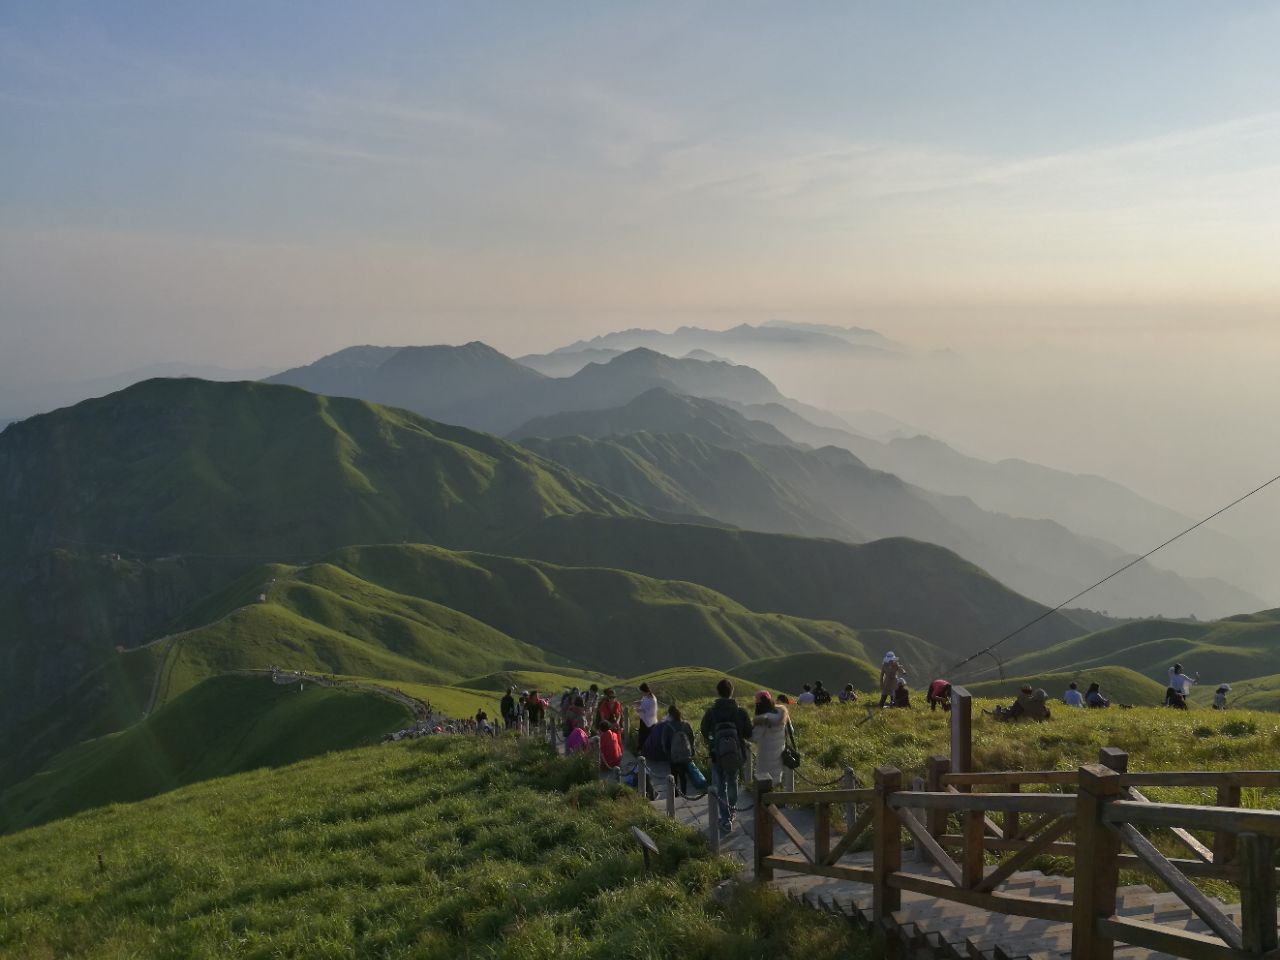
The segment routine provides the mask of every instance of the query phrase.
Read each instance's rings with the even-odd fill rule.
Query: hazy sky
[[[1125,421],[1109,443],[1131,449],[1138,412],[1116,412],[1117,395],[1140,396],[1177,375],[1206,437],[1231,405],[1232,371],[1280,353],[1280,3],[1137,3],[481,3],[60,3],[4,4],[0,27],[0,380],[85,376],[168,359],[255,368],[296,363],[354,342],[458,342],[478,337],[514,354],[624,325],[728,324],[777,316],[865,323],[912,343],[1016,361],[1011,396],[1046,395],[1044,421],[1068,419],[1082,366],[1099,407],[1089,418]],[[929,386],[836,398],[946,425],[964,414]],[[1009,399],[985,392],[951,436],[990,453],[1027,450],[972,414],[1009,407]],[[1084,437],[1037,438],[1060,463],[1108,459]],[[814,400],[839,393],[839,372],[813,383]],[[1166,434],[1179,420],[1153,413]],[[970,385],[1001,375],[984,367]]]

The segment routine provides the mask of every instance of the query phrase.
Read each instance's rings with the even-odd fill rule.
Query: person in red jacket
[[[599,732],[600,754],[600,766],[602,770],[614,769],[620,766],[623,754],[621,735],[615,727],[608,725],[602,725]]]
[[[952,686],[950,682],[944,679],[935,679],[929,686],[926,698],[932,712],[941,706],[944,711],[951,710]]]
[[[622,706],[616,695],[614,689],[610,687],[603,690],[603,696],[596,710],[596,725],[609,724],[621,729]]]

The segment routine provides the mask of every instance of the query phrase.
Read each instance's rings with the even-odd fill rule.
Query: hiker
[[[486,712],[481,706],[477,711],[474,720],[477,727],[487,723],[488,717]]]
[[[712,785],[718,797],[720,829],[723,834],[730,831],[736,818],[737,784],[739,773],[745,762],[748,741],[752,735],[752,723],[747,714],[733,698],[733,684],[727,677],[717,683],[718,698],[704,714],[700,726],[700,732],[707,745],[711,760]]]
[[[782,756],[790,723],[789,715],[785,706],[776,705],[768,691],[760,691],[755,694],[755,708],[753,722],[753,738],[757,745],[757,776],[769,775],[776,786],[780,783],[783,769]]]
[[[657,726],[659,709],[657,699],[646,682],[642,682],[639,687],[641,698],[635,703],[638,723],[636,753],[642,752],[651,730]]]
[[[514,687],[508,687],[505,694],[500,702],[500,714],[505,727],[509,729],[515,725],[516,719],[516,711],[515,700],[513,695]]]
[[[533,690],[527,693],[526,702],[526,712],[530,726],[535,726],[541,723],[544,717],[546,709],[549,705],[547,701],[540,697],[537,690]]]
[[[1063,695],[1062,700],[1065,705],[1077,708],[1085,708],[1084,699],[1078,689],[1078,684],[1073,680],[1069,685],[1068,689]]]
[[[905,679],[898,678],[890,705],[891,708],[910,708],[909,690]]]
[[[1186,699],[1189,695],[1191,686],[1199,682],[1198,672],[1193,679],[1182,672],[1182,667],[1181,663],[1176,663],[1168,670],[1168,686],[1166,692],[1165,705],[1181,709],[1187,709]],[[1179,698],[1181,702],[1176,702]]]
[[[1039,722],[1050,719],[1051,715],[1046,705],[1047,693],[1042,689],[1034,689],[1028,684],[1024,684],[1013,704],[1008,707],[997,706],[993,714],[999,721],[1010,721],[1031,720]]]
[[[563,715],[571,704],[573,696],[576,695],[576,689],[571,690],[566,688],[562,694],[559,703],[559,712]]]
[[[616,727],[606,724],[599,729],[600,767],[603,771],[617,768],[621,765],[623,750],[621,736]]]
[[[815,703],[815,697],[812,691],[811,684],[803,684],[802,692],[797,698],[797,705],[811,705]]]
[[[596,683],[592,683],[584,697],[584,701],[589,716],[594,716],[600,699],[599,688]]]
[[[670,773],[675,779],[677,788],[681,795],[687,795],[690,766],[693,760],[693,731],[691,725],[683,719],[681,712],[677,706],[673,704],[668,708],[666,721],[660,725],[662,749],[669,761]]]
[[[566,755],[574,753],[586,749],[590,742],[586,732],[582,727],[573,727],[569,732],[565,740],[565,751]]]
[[[906,676],[907,672],[893,651],[888,651],[883,659],[880,675],[880,685],[881,695],[879,705],[882,709],[894,697],[897,687],[897,681]]]
[[[822,706],[830,704],[832,698],[829,692],[825,688],[821,680],[816,680],[813,689],[814,704],[818,706]]]
[[[1217,710],[1227,710],[1227,694],[1231,689],[1229,684],[1224,683],[1219,685],[1215,693],[1212,705],[1212,709]]]
[[[838,699],[839,703],[844,704],[852,703],[858,701],[858,695],[855,691],[852,683],[847,683],[838,695]]]
[[[604,688],[602,699],[598,703],[595,715],[597,725],[603,722],[611,724],[620,729],[622,713],[622,705],[617,699],[613,687]]]
[[[564,737],[568,738],[574,729],[581,729],[585,731],[588,725],[586,705],[582,696],[578,695],[573,698],[571,704],[562,712],[562,730]]]
[[[1111,701],[1101,695],[1099,682],[1091,682],[1087,690],[1085,696],[1085,703],[1087,708],[1096,709],[1104,709],[1111,706]]]
[[[926,694],[926,700],[929,705],[931,712],[936,710],[940,705],[944,712],[951,710],[952,688],[951,683],[944,679],[935,679],[930,685]]]

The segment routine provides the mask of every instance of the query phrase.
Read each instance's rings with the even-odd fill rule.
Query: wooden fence
[[[1126,754],[1110,748],[1102,750],[1098,762],[1070,771],[951,773],[951,758],[931,758],[922,790],[904,790],[902,772],[892,767],[877,768],[871,789],[779,792],[767,778],[756,780],[755,873],[762,880],[772,879],[775,869],[871,884],[874,920],[880,927],[900,906],[903,889],[991,911],[1072,924],[1075,959],[1111,958],[1116,943],[1129,944],[1179,956],[1220,960],[1271,955],[1277,947],[1275,851],[1280,831],[1280,811],[1240,809],[1240,789],[1280,787],[1280,771],[1128,773]],[[1138,870],[1157,877],[1205,923],[1213,935],[1169,928],[1116,915],[1119,870]],[[1000,890],[1015,874],[1046,853],[1073,856],[1076,866],[1072,903]],[[1242,897],[1239,924],[1199,890],[1191,877],[1211,877],[1236,884]],[[1152,802],[1140,790],[1144,787],[1194,787],[1215,790],[1217,806]],[[903,835],[911,838],[915,850],[937,866],[940,878],[902,871]],[[785,807],[813,807],[813,837],[805,837],[785,815]],[[1160,831],[1168,831],[1171,841],[1189,852],[1188,858],[1167,857],[1151,840]],[[778,828],[801,850],[799,856],[778,856],[773,849]],[[862,844],[864,836],[872,851],[871,866],[840,863]],[[842,832],[832,836],[833,808],[843,807]]]

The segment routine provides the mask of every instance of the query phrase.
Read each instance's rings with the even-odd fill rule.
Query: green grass
[[[1164,702],[1165,686],[1124,667],[1097,667],[1083,671],[1051,673],[970,684],[966,686],[974,696],[1012,701],[1023,684],[1030,684],[1036,688],[1045,688],[1051,700],[1059,700],[1071,682],[1075,681],[1082,696],[1093,681],[1099,683],[1102,695],[1117,704],[1156,706]]]
[[[737,675],[703,667],[679,667],[639,675],[621,682],[620,686],[630,694],[643,682],[648,682],[663,709],[674,702],[683,709],[687,703],[699,707],[698,713],[700,717],[702,702],[716,695],[715,689],[718,682],[727,676],[734,684],[740,696],[748,696],[754,688],[752,682]],[[684,719],[691,720],[687,714]]]
[[[804,684],[820,679],[833,697],[848,683],[853,683],[856,691],[865,696],[877,688],[879,672],[864,659],[859,659],[836,653],[810,653],[763,659],[740,665],[738,671],[758,686],[762,686],[776,693],[787,693],[794,699],[801,691]]]
[[[265,677],[226,676],[206,680],[143,721],[121,732],[82,743],[58,755],[35,776],[0,794],[0,830],[10,831],[106,804],[139,800],[183,785],[264,766],[279,766],[321,753],[374,742],[384,733],[404,726],[412,719],[405,707],[373,693],[317,687],[278,686]]]
[[[804,956],[816,959],[869,956],[848,923],[789,903],[778,892],[749,889],[725,900],[712,895],[712,888],[735,871],[730,862],[710,858],[701,837],[649,810],[631,791],[595,780],[586,764],[557,759],[535,745],[444,737],[328,755],[276,771],[260,771],[189,787],[140,804],[107,808],[0,839],[0,956],[31,960],[47,958],[364,958],[649,958],[678,956],[702,960]],[[653,872],[646,875],[630,826],[641,825],[662,848]]]

